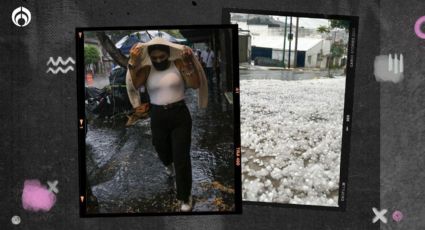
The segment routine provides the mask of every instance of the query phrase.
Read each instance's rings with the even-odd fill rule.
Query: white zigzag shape
[[[69,71],[74,71],[74,68],[71,66],[69,66],[65,69],[64,69],[61,67],[59,67],[55,70],[49,67],[47,71],[45,72],[47,73],[52,72],[53,74],[57,74],[59,71],[65,74],[66,73]]]
[[[70,61],[73,64],[75,64],[75,61],[70,57],[69,56],[67,60],[66,58],[66,61],[63,60],[61,56],[59,56],[56,61],[52,58],[54,57],[50,57],[47,63],[48,66],[51,62],[54,66],[58,66],[59,62],[60,63],[63,65],[65,65],[69,63]]]

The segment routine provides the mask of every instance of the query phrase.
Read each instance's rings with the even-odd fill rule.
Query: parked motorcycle
[[[128,97],[125,81],[126,69],[122,68],[116,68],[109,77],[110,85],[100,89],[93,87],[86,87],[85,90],[86,118],[89,120],[109,120],[119,115],[124,115],[130,113],[133,109],[129,100]],[[147,93],[141,93],[141,102],[148,102],[149,100]]]

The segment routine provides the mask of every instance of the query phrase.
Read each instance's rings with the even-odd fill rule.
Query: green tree
[[[111,41],[111,42],[115,44],[117,42],[122,39],[122,38],[135,32],[138,32],[139,30],[118,30],[114,31],[105,31],[105,33]]]
[[[167,33],[176,38],[184,38],[183,36],[178,29],[174,29],[176,30],[160,30]]]
[[[330,31],[331,31],[331,27],[329,26],[323,26],[323,25],[317,28],[317,32],[322,33],[329,35]],[[328,71],[328,77],[331,77],[330,68],[330,62],[332,59],[331,54],[327,55],[326,56],[326,63]],[[323,50],[323,44],[322,42],[322,47],[320,56],[324,55],[322,54]]]
[[[339,42],[336,42],[332,44],[330,50],[332,57],[338,58],[342,57],[345,51],[345,47],[344,44],[343,44]]]
[[[337,20],[331,19],[330,22],[330,28],[336,28],[345,29],[345,31],[349,31],[350,23],[350,21],[342,20]]]
[[[317,28],[317,32],[322,33],[328,33],[326,34],[330,33],[330,28],[326,26],[321,26]]]
[[[333,65],[333,60],[341,58],[344,54],[345,53],[345,49],[346,47],[340,42],[335,42],[331,45],[330,49],[331,57],[332,62],[331,60],[332,66],[330,67],[338,67]]]
[[[85,65],[92,64],[96,64],[100,59],[100,54],[98,50],[95,46],[91,45],[84,45],[84,59]]]
[[[97,39],[98,39],[101,44],[101,45],[107,52],[116,63],[122,67],[126,68],[128,61],[129,58],[122,54],[119,49],[116,48],[115,45],[111,39],[105,32],[106,31],[97,31],[96,34]]]

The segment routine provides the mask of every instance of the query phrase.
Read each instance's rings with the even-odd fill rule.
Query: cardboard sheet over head
[[[143,48],[142,52],[141,65],[144,66],[148,66],[146,65],[152,66],[152,64],[148,51],[148,46],[153,45],[165,45],[170,47],[170,55],[169,60],[172,61],[176,60],[181,58],[181,53],[183,50],[185,46],[183,45],[178,44],[170,42],[167,40],[163,38],[159,37],[156,37],[150,41],[146,43],[141,44],[139,45]]]
[[[174,61],[178,59],[182,59],[181,55],[183,51],[186,46],[174,43],[171,42],[163,38],[159,37],[155,37],[155,38],[148,42],[144,43],[138,43],[135,45],[141,47],[141,59],[140,61],[141,67],[148,66],[152,66],[152,62],[149,55],[148,47],[152,45],[165,45],[170,47],[170,53],[169,60]],[[207,79],[200,63],[196,59],[192,59],[197,77],[199,78],[200,85],[198,91],[198,104],[199,108],[206,108],[208,104],[208,86]],[[188,82],[191,80],[184,80],[189,86]],[[139,63],[131,63],[136,65]]]

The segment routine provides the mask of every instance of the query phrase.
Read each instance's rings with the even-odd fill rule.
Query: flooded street
[[[97,203],[87,203],[88,210],[95,210],[100,213],[144,213],[167,212],[178,212],[179,208],[176,198],[176,192],[174,186],[174,179],[167,176],[166,172],[153,147],[151,138],[150,119],[141,120],[133,126],[126,128],[125,125],[127,118],[124,114],[120,114],[108,120],[100,119],[88,121],[88,131],[86,137],[86,152],[87,178],[93,194],[97,198]],[[193,90],[186,90],[186,102],[191,114],[193,122],[191,151],[193,183],[192,185],[193,211],[234,211],[234,193],[233,120],[233,106],[228,103],[222,93],[218,94],[216,89],[210,92],[208,108],[201,111],[197,106],[197,92]]]

